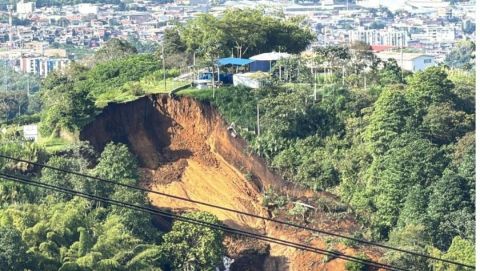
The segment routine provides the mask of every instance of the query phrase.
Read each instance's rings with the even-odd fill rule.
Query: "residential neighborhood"
[[[311,47],[320,47],[328,45],[343,45],[361,41],[373,46],[381,46],[381,51],[399,51],[405,49],[417,54],[424,54],[432,58],[431,63],[440,63],[458,40],[475,39],[475,1],[463,1],[452,4],[448,1],[407,1],[401,10],[392,8],[388,1],[362,0],[278,1],[210,1],[206,0],[186,1],[142,1],[138,0],[128,4],[99,4],[81,3],[76,5],[48,6],[37,6],[35,2],[22,0],[13,5],[8,5],[1,13],[3,19],[0,23],[0,47],[9,54],[1,54],[0,58],[9,58],[11,64],[19,71],[31,73],[44,77],[53,69],[61,69],[72,60],[80,59],[83,55],[77,51],[92,52],[113,37],[147,43],[161,43],[165,29],[176,23],[183,23],[202,13],[221,14],[224,10],[232,7],[241,8],[264,8],[266,12],[287,17],[302,16],[307,24],[317,34],[317,40]],[[45,50],[56,48],[66,50],[60,56],[48,55]]]
[[[201,271],[372,271],[395,270],[429,271],[476,270],[476,189],[480,176],[476,171],[476,0],[33,0],[0,0],[0,271],[100,271],[104,270]]]

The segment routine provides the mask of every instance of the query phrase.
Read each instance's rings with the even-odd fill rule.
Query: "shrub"
[[[345,265],[345,269],[349,271],[367,271],[368,269],[368,265],[363,263],[347,261]],[[365,260],[369,260],[369,258],[363,254],[355,256],[357,257]]]

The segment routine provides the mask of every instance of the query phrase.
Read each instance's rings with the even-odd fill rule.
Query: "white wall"
[[[35,3],[33,2],[19,2],[16,7],[17,9],[17,13],[20,14],[29,14],[33,12],[35,8]]]
[[[410,63],[411,61],[412,70],[413,72],[425,70],[427,68],[435,65],[436,64],[433,58],[431,57],[422,56],[409,61]]]

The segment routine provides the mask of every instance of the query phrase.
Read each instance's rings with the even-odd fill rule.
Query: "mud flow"
[[[269,170],[264,160],[248,152],[246,146],[246,142],[239,137],[233,137],[227,128],[229,126],[212,106],[186,97],[171,98],[166,95],[150,95],[128,103],[108,105],[100,115],[81,132],[80,139],[87,140],[100,152],[109,141],[125,143],[137,157],[141,166],[141,180],[143,185],[153,190],[263,216],[272,215],[262,204],[262,192],[269,187],[299,197],[310,194],[294,186]],[[338,259],[331,260],[324,264],[324,256],[277,245],[271,245],[253,240],[229,236],[225,240],[228,256],[235,259],[229,270],[344,270],[344,262]],[[251,217],[153,194],[148,194],[149,198],[153,206],[178,212],[193,210],[207,211],[215,215],[228,226],[306,244],[326,248],[324,237]],[[339,221],[340,225],[328,225],[348,231],[353,225],[348,221]],[[353,251],[341,247],[336,250]]]

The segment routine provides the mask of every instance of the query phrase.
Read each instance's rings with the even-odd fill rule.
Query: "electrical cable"
[[[27,178],[12,175],[0,172],[0,176],[11,181],[43,188],[77,196],[106,203],[155,215],[172,218],[178,220],[224,231],[268,242],[274,243],[324,255],[333,256],[340,259],[348,261],[356,262],[388,270],[399,270],[403,271],[408,269],[401,268],[373,261],[352,256],[338,252],[326,250],[306,245],[250,232],[246,231],[206,222],[166,212],[155,209],[106,198],[78,191],[31,180]]]
[[[154,194],[188,202],[214,208],[260,219],[288,226],[310,231],[317,233],[328,235],[361,243],[368,245],[379,247],[404,253],[450,264],[475,269],[475,266],[470,265],[446,259],[436,257],[403,249],[381,244],[336,233],[327,231],[304,226],[290,222],[275,219],[241,211],[229,208],[207,203],[186,198],[139,187],[132,185],[124,184],[114,181],[90,175],[67,170],[23,159],[15,158],[0,153],[0,158],[3,158],[20,162],[28,163],[37,166],[47,168],[65,173],[96,180],[140,191]]]

